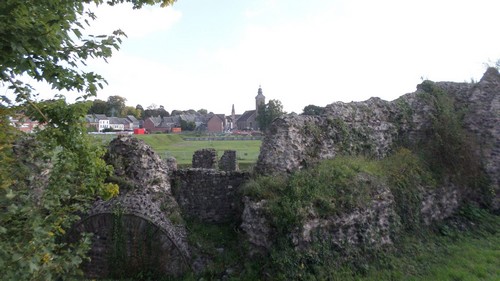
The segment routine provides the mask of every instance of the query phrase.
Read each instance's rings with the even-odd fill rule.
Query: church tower
[[[234,104],[232,106],[231,117],[232,121],[231,125],[231,129],[236,129],[236,118]]]
[[[261,86],[259,84],[258,95],[255,97],[256,101],[256,115],[258,115],[259,108],[261,105],[265,105],[265,96],[263,95]]]

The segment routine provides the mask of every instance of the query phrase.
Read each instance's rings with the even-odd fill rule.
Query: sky
[[[173,6],[165,8],[157,6],[134,10],[125,4],[113,7],[101,6],[95,11],[98,18],[88,32],[107,35],[116,29],[122,29],[128,36],[108,63],[93,60],[88,67],[104,76],[109,83],[96,97],[105,101],[109,95],[124,96],[131,107],[140,104],[144,107],[162,105],[168,110],[206,109],[210,112],[230,114],[233,103],[237,114],[254,109],[256,92],[261,84],[266,100],[279,99],[287,112],[301,113],[304,107],[311,104],[322,106],[338,101],[348,102],[365,100],[375,96],[387,100],[392,100],[406,93],[413,92],[422,79],[463,82],[480,79],[485,70],[485,64],[500,59],[500,1],[496,0],[323,0],[300,1],[292,0],[178,0]]]

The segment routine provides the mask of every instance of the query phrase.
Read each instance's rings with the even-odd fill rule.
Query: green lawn
[[[500,236],[498,231],[500,227],[500,216],[489,214],[485,211],[481,211],[480,218],[476,218],[467,231],[459,231],[445,224],[440,227],[440,231],[429,231],[420,237],[412,236],[405,237],[398,247],[399,251],[387,257],[386,261],[374,266],[364,274],[357,274],[348,270],[346,275],[334,276],[333,280],[407,280],[418,281],[437,280],[447,281],[500,280]]]
[[[205,148],[213,148],[217,150],[219,157],[221,157],[224,150],[237,150],[237,158],[241,168],[247,167],[255,163],[257,160],[260,150],[261,140],[243,140],[221,141],[184,141],[182,135],[172,134],[151,134],[149,135],[134,135],[138,138],[143,140],[149,145],[163,158],[172,156],[176,158],[179,165],[187,166],[191,164],[193,153],[197,150]],[[95,135],[100,138],[105,142],[109,141],[116,136],[110,135]]]

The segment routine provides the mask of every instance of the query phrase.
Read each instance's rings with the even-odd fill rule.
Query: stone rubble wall
[[[323,116],[311,116],[287,115],[274,120],[263,141],[255,172],[262,175],[289,174],[313,165],[324,159],[330,159],[340,155],[363,155],[373,158],[382,158],[388,155],[398,146],[415,145],[426,139],[436,110],[421,94],[424,89],[419,85],[416,92],[407,94],[393,101],[384,101],[378,98],[372,98],[366,101],[346,103],[338,102],[328,105]],[[497,69],[489,68],[479,82],[475,84],[464,83],[438,82],[434,84],[454,99],[455,108],[464,112],[464,127],[478,145],[475,153],[483,162],[487,174],[491,181],[492,208],[498,210],[500,206],[500,75]],[[336,218],[323,219],[312,216],[304,221],[302,226],[293,235],[297,247],[307,247],[315,238],[328,239],[339,245],[346,241],[350,244],[359,244],[359,237],[375,245],[391,244],[390,235],[397,225],[398,220],[394,210],[392,195],[388,189],[380,189],[381,193],[377,197],[382,201],[374,201],[370,208],[344,214]],[[466,186],[457,186],[450,183],[434,189],[424,190],[420,209],[423,222],[428,225],[436,221],[442,220],[454,214],[466,195]],[[265,201],[254,202],[246,197],[244,206],[242,227],[254,252],[268,251],[271,246],[272,229],[265,217]],[[310,233],[320,234],[312,237]]]
[[[171,192],[167,166],[153,150],[142,141],[132,137],[120,137],[111,141],[105,160],[114,167],[115,174],[110,180],[120,185],[120,195],[107,201],[97,200],[90,209],[88,213],[75,227],[73,233],[79,233],[86,232],[93,233],[91,249],[89,253],[90,261],[84,267],[86,275],[93,278],[106,278],[113,269],[113,262],[112,258],[118,247],[123,247],[123,270],[131,278],[136,276],[147,266],[155,265],[154,272],[161,275],[179,276],[189,268],[190,260],[190,253],[187,241],[187,233],[180,214],[180,209]],[[122,237],[122,244],[117,246],[117,237]],[[116,225],[122,225],[119,230]],[[148,245],[147,241],[153,244]]]
[[[226,150],[223,155],[220,159],[219,164],[219,170],[228,171],[235,171],[239,170],[239,168],[237,162],[237,155],[235,150]]]
[[[371,176],[364,174],[359,174],[356,179],[359,184],[366,184],[371,186],[373,200],[365,207],[361,208],[357,208],[349,212],[331,218],[308,217],[303,223],[299,231],[292,234],[294,242],[298,248],[307,248],[312,242],[329,241],[334,244],[338,248],[342,249],[346,245],[358,246],[379,247],[393,243],[394,236],[398,229],[398,225],[393,222],[399,220],[394,208],[394,198],[387,185],[379,182]]]
[[[444,186],[434,190],[426,190],[423,195],[421,206],[420,210],[422,219],[425,225],[429,225],[434,222],[440,221],[454,214],[456,210],[460,207],[461,200],[461,196],[458,187],[454,185],[450,184],[448,186]]]
[[[240,227],[246,233],[246,238],[249,242],[249,255],[266,254],[271,250],[272,242],[271,238],[272,236],[272,228],[266,216],[266,211],[267,201],[263,200],[255,201],[251,198],[244,196],[243,201],[244,209],[242,213],[242,223]]]
[[[233,171],[220,171],[212,169],[202,169],[192,168],[190,169],[181,169],[175,172],[172,179],[173,193],[181,209],[184,216],[201,221],[213,223],[220,223],[240,220],[242,209],[240,190],[244,182],[248,180],[249,174],[245,172]]]
[[[363,207],[339,215],[321,219],[313,210],[309,210],[307,218],[290,234],[295,247],[299,250],[306,250],[312,243],[319,242],[331,243],[338,249],[342,250],[347,246],[381,247],[392,244],[395,235],[399,229],[398,223],[399,218],[394,208],[394,198],[388,187],[371,176],[364,174],[359,174],[356,180],[362,184],[367,184],[371,186],[373,200]],[[273,243],[272,237],[276,235],[267,218],[266,212],[267,204],[266,200],[255,201],[245,196],[244,201],[243,221],[241,227],[246,233],[250,248],[250,254],[266,254],[271,248]]]
[[[217,166],[217,160],[218,156],[216,150],[212,148],[207,148],[205,149],[198,150],[193,154],[192,163],[192,168],[194,168],[215,169]]]
[[[378,98],[371,98],[367,101],[346,103],[338,102],[328,105],[323,116],[310,116],[288,115],[275,120],[264,138],[255,171],[259,174],[290,173],[315,164],[320,160],[333,158],[338,155],[363,155],[382,159],[398,146],[408,144],[417,144],[426,138],[426,132],[430,128],[436,109],[419,94],[424,90],[420,84],[415,92],[404,95],[393,101],[385,101]],[[492,182],[493,207],[497,210],[500,206],[500,99],[500,75],[496,69],[490,67],[479,82],[475,84],[466,83],[436,82],[436,86],[444,90],[455,102],[455,107],[459,110],[465,110],[464,123],[465,129],[477,140],[479,149],[475,152],[483,162],[487,173]]]
[[[425,118],[412,118],[399,111],[399,107],[410,106],[409,102],[413,102],[413,95],[406,99],[402,99],[397,102],[388,102],[375,97],[366,101],[346,103],[338,102],[328,105],[324,115],[320,116],[287,115],[274,121],[264,139],[256,167],[256,171],[261,174],[290,173],[315,164],[320,160],[333,158],[338,155],[363,155],[371,157],[380,158],[387,156],[392,150],[395,143],[402,139],[400,135],[411,128],[420,132],[429,121]]]
[[[459,97],[464,96],[463,101],[459,102],[468,110],[464,122],[467,130],[474,135],[480,149],[477,153],[480,158],[484,161],[486,173],[488,174],[491,181],[491,195],[493,199],[492,204],[493,209],[497,210],[500,209],[500,75],[497,69],[493,68],[489,68],[479,82],[465,95],[457,96]]]

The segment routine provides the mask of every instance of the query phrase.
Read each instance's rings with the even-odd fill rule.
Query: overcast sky
[[[311,104],[323,106],[336,101],[360,101],[375,96],[390,100],[413,91],[422,78],[437,81],[455,81],[460,82],[480,79],[485,70],[485,62],[500,60],[500,0],[376,0],[315,0],[307,1],[285,0],[257,0],[247,1],[225,0],[178,0],[171,8],[149,7],[133,11],[129,6],[101,7],[97,10],[98,20],[90,31],[97,33],[108,33],[120,27],[129,36],[108,63],[90,63],[91,67],[107,78],[109,84],[97,97],[104,100],[111,94],[126,97],[128,106],[140,104],[145,108],[152,104],[163,105],[167,110],[206,109],[215,113],[230,114],[233,103],[237,113],[254,108],[256,91],[261,84],[266,100],[279,99],[286,111],[301,113],[304,106]]]

